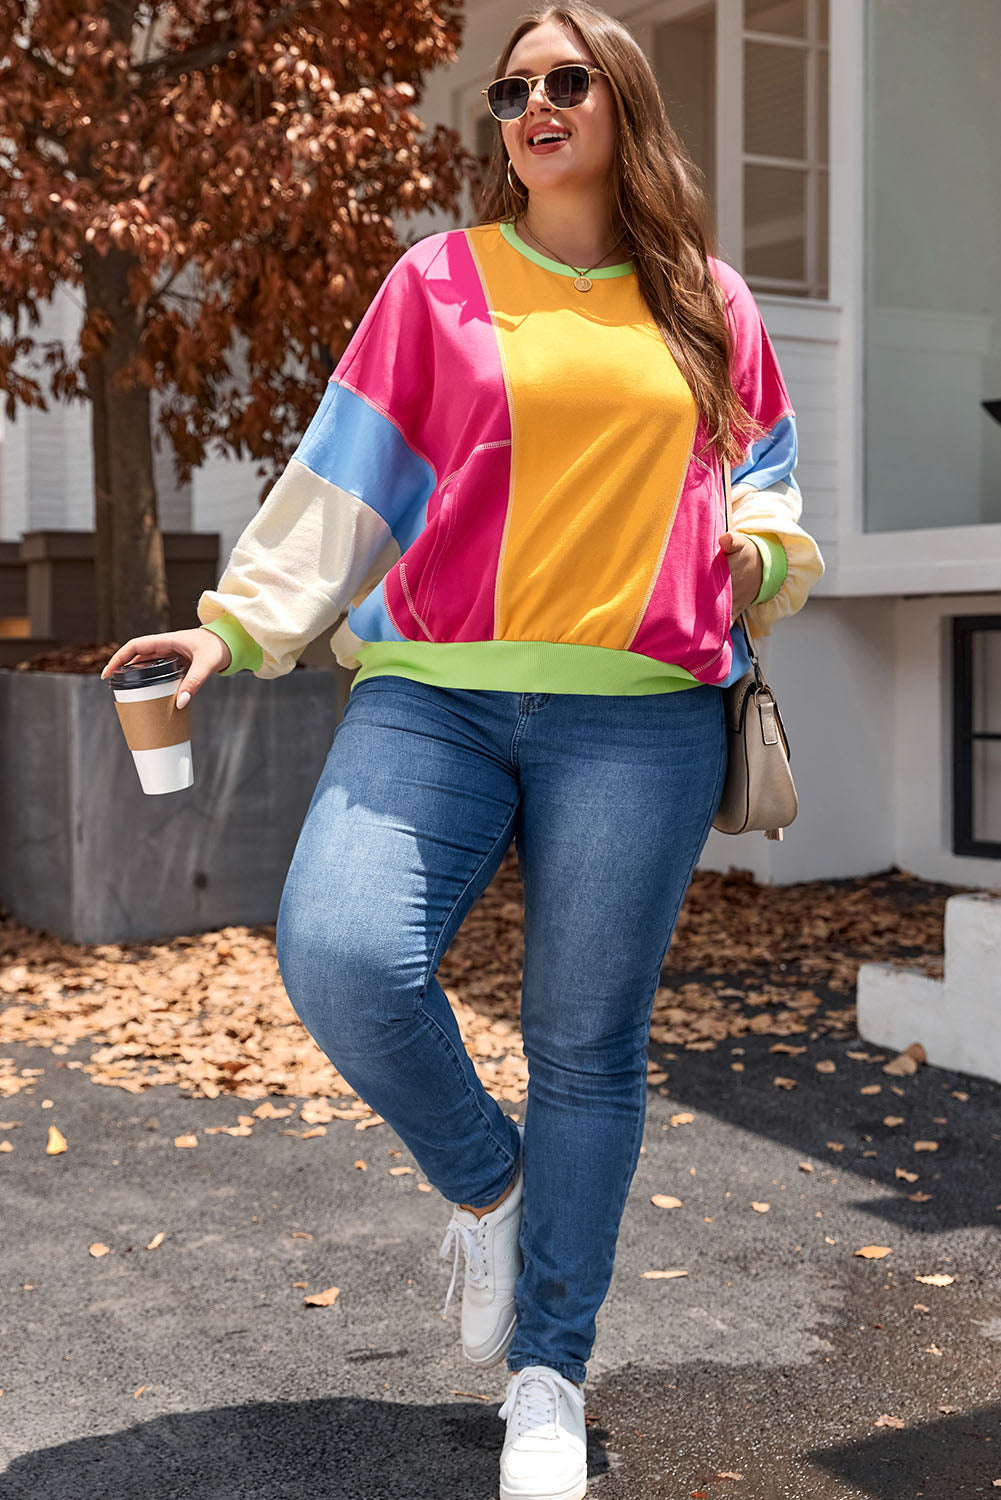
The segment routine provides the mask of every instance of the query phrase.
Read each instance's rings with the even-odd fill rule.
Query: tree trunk
[[[97,637],[102,643],[114,639],[114,593],[112,581],[112,521],[104,360],[102,356],[93,356],[84,361],[92,411],[91,423],[95,512],[95,578],[97,609]]]
[[[168,601],[163,545],[158,523],[153,464],[150,392],[138,383],[122,389],[119,373],[139,351],[142,312],[130,305],[126,280],[134,259],[127,252],[113,249],[102,255],[89,250],[84,257],[84,282],[87,312],[100,308],[110,321],[111,331],[102,353],[88,360],[87,372],[92,404],[98,621],[101,638],[123,642],[133,636],[159,632],[168,629]]]

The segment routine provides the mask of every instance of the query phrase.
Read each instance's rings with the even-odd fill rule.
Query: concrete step
[[[857,995],[857,1022],[860,1035],[874,1045],[899,1051],[919,1041],[932,1065],[1001,1082],[1001,894],[977,893],[953,896],[946,902],[944,979],[940,981],[891,965],[868,963],[859,967]]]

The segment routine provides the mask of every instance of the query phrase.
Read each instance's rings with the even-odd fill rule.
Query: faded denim
[[[530,1073],[524,1140],[523,1271],[516,1290],[518,1323],[507,1361],[512,1371],[537,1363],[582,1382],[595,1334],[595,1317],[610,1283],[620,1219],[639,1153],[645,1113],[647,1048],[653,996],[677,915],[720,797],[726,761],[722,692],[715,686],[629,697],[445,689],[390,675],[364,680],[353,690],[311,802],[285,884],[277,925],[278,964],[291,1001],[315,1039],[356,1092],[391,1124],[445,1200],[481,1206],[498,1198],[515,1173],[520,1146],[517,1129],[477,1080],[435,969],[461,923],[515,839],[526,894],[522,1029]]]

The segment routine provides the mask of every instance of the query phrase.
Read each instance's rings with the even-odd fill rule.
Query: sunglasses
[[[485,95],[491,113],[500,121],[513,121],[525,114],[534,86],[542,79],[545,96],[554,109],[564,110],[581,105],[587,97],[590,89],[590,79],[593,74],[606,75],[603,70],[580,64],[569,64],[555,67],[545,74],[529,78],[510,76],[497,79],[481,92]]]

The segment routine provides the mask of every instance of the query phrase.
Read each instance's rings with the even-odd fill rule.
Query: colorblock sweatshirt
[[[388,672],[455,688],[638,694],[728,682],[747,665],[731,638],[731,571],[718,542],[726,527],[721,471],[691,393],[643,300],[631,263],[591,271],[591,292],[573,289],[574,270],[535,253],[506,222],[429,236],[404,254],[384,282],[341,359],[296,453],[237,543],[217,588],[201,595],[197,617],[231,646],[230,673],[248,668],[264,679],[288,673],[307,644],[346,615],[330,642],[339,662],[365,676]],[[732,471],[733,529],[754,538],[764,561],[764,583],[748,615],[754,634],[767,634],[773,621],[798,609],[824,568],[817,545],[799,525],[795,418],[770,339],[746,283],[727,263],[709,260],[724,289],[736,347],[732,374],[740,400],[766,431]]]

